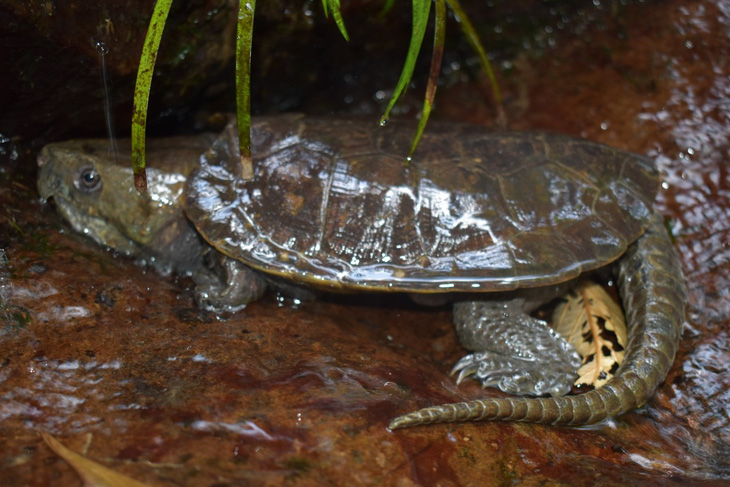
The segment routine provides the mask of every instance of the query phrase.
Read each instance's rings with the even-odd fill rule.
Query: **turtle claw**
[[[495,387],[509,394],[524,395],[543,395],[562,396],[569,392],[576,377],[575,368],[571,366],[563,367],[553,362],[547,364],[543,361],[526,360],[515,357],[507,357],[488,351],[465,355],[452,369],[452,374],[459,373],[456,379],[457,385],[465,379],[471,377],[480,381],[483,387]]]
[[[462,344],[474,352],[460,359],[452,370],[452,375],[458,372],[457,383],[470,376],[480,381],[484,387],[496,387],[507,393],[522,395],[544,395],[561,396],[569,392],[577,376],[577,370],[581,362],[580,357],[571,345],[543,322],[528,315],[523,308],[524,302],[519,300],[500,302],[460,302],[455,305],[454,322]]]

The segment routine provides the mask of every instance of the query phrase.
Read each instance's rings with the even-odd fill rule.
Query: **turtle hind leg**
[[[474,352],[462,358],[455,366],[451,373],[459,373],[458,382],[467,377],[472,377],[481,381],[485,387],[497,387],[504,392],[521,395],[548,395],[557,396],[568,394],[573,384],[581,359],[572,346],[542,321],[532,317],[525,312],[525,299],[515,299],[510,301],[467,301],[454,303],[453,319],[457,334],[464,347]]]

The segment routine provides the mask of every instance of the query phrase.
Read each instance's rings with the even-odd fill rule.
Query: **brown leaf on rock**
[[[118,473],[68,449],[60,442],[51,435],[41,431],[41,435],[45,443],[58,455],[70,464],[82,479],[86,487],[149,487],[148,485],[140,482]]]
[[[553,314],[553,327],[574,346],[583,359],[583,363],[578,371],[579,378],[574,382],[577,387],[591,386],[600,387],[606,383],[617,370],[623,360],[627,341],[627,331],[624,314],[621,308],[600,285],[588,280],[583,280],[565,297],[566,301],[557,306]]]

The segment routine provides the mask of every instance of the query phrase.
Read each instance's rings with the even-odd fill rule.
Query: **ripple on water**
[[[26,279],[15,279],[13,280],[4,280],[0,285],[0,297],[11,306],[22,307],[29,310],[35,321],[61,323],[80,318],[85,318],[91,315],[91,311],[85,307],[76,305],[66,305],[57,303],[64,298],[56,288],[46,281]]]
[[[85,362],[77,360],[45,360],[41,358],[31,360],[26,368],[13,376],[12,384],[7,384],[10,380],[3,381],[9,386],[0,396],[0,421],[20,420],[35,428],[52,431],[58,428],[66,433],[87,431],[92,426],[102,424],[104,419],[88,413],[90,411],[103,411],[104,407],[94,403],[109,403],[116,394],[105,391],[109,388],[101,386],[110,381],[112,372],[122,367],[118,360],[100,363],[95,361]]]
[[[243,436],[269,441],[285,439],[278,436],[273,436],[251,421],[245,421],[238,423],[214,422],[202,420],[197,420],[190,425],[194,430],[207,432],[224,431],[231,432]]]
[[[45,281],[25,280],[14,280],[9,283],[9,299],[21,301],[28,300],[35,300],[44,298],[58,294],[58,290],[49,283]]]
[[[697,393],[691,397],[680,398],[689,405],[689,413],[702,429],[713,432],[722,436],[726,442],[730,442],[730,379],[725,372],[726,364],[730,363],[730,340],[727,332],[719,334],[712,342],[701,343],[697,346],[683,364],[683,371],[686,380],[692,384],[692,391]],[[717,408],[707,409],[707,403],[718,404]]]
[[[670,140],[657,156],[657,161],[665,176],[668,190],[659,195],[659,206],[678,216],[681,224],[693,228],[700,224],[712,224],[718,222],[710,210],[710,206],[727,208],[730,197],[730,180],[728,176],[727,159],[730,146],[730,131],[727,126],[730,119],[730,66],[726,48],[715,50],[703,45],[706,49],[700,56],[690,53],[682,57],[676,56],[670,60],[673,89],[668,100],[656,111],[648,111],[640,115],[640,119],[657,125],[661,133],[670,133]],[[724,39],[717,46],[726,44],[730,25],[730,12],[723,2],[717,2],[718,12],[708,10],[701,4],[682,9],[682,16],[677,24],[678,32],[688,37],[711,30]],[[721,219],[728,229],[729,219]],[[696,216],[706,215],[704,219],[698,221]],[[685,217],[693,217],[690,222],[684,221]],[[697,75],[701,68],[702,76]]]
[[[660,211],[673,217],[672,228],[690,280],[697,275],[712,274],[726,285],[730,274],[730,177],[728,170],[728,158],[730,154],[730,76],[730,63],[727,46],[730,29],[730,9],[720,1],[712,9],[701,3],[680,9],[681,15],[676,26],[678,32],[688,38],[697,35],[707,43],[711,39],[723,39],[710,46],[689,46],[687,52],[677,53],[669,61],[673,88],[668,100],[654,111],[648,109],[638,117],[645,122],[656,125],[658,132],[668,136],[654,155],[664,177],[663,190],[656,201]],[[730,302],[725,312],[730,316]],[[715,33],[708,37],[706,32]]]
[[[91,312],[87,308],[80,306],[68,306],[56,305],[48,308],[47,311],[41,311],[36,313],[36,317],[39,321],[59,323],[60,322],[66,322],[76,318],[84,318],[90,316]]]

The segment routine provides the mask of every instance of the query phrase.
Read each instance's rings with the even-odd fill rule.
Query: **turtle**
[[[429,423],[474,420],[507,420],[562,424],[592,424],[644,405],[667,374],[678,348],[686,296],[680,263],[653,203],[658,187],[658,172],[651,160],[595,142],[548,132],[494,132],[475,125],[452,123],[432,124],[421,140],[414,160],[404,165],[413,124],[394,122],[386,130],[360,119],[281,115],[257,118],[252,125],[253,178],[243,179],[239,165],[237,129],[233,120],[198,159],[185,157],[172,191],[166,188],[167,218],[151,224],[151,210],[120,210],[131,193],[103,205],[125,215],[112,233],[106,230],[111,220],[101,212],[109,169],[99,163],[100,149],[48,145],[39,155],[41,197],[52,197],[71,224],[103,243],[135,256],[143,255],[162,268],[193,275],[198,303],[207,309],[236,311],[261,296],[269,285],[295,294],[302,288],[331,292],[399,292],[437,301],[445,297],[454,303],[453,322],[460,341],[470,352],[453,367],[459,378],[472,377],[516,396],[428,407],[392,420],[390,429]],[[567,397],[581,359],[569,344],[530,312],[564,292],[584,273],[614,267],[630,333],[624,363],[608,384],[587,393]],[[163,199],[153,194],[142,199],[159,210]]]

